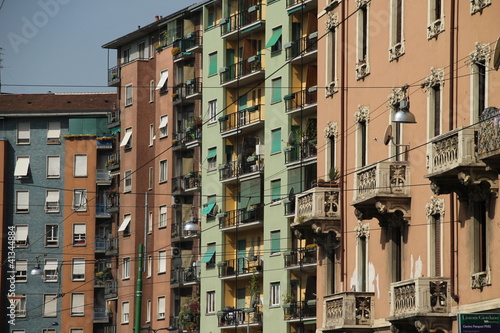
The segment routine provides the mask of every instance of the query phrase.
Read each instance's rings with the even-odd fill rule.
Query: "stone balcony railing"
[[[494,169],[500,169],[500,109],[491,107],[484,110],[481,116],[479,125],[477,150],[478,158],[482,160],[487,164]]]
[[[390,301],[391,304],[389,321],[407,318],[421,316],[448,316],[451,310],[451,299],[449,278],[437,278],[424,277],[397,282],[391,284]]]
[[[339,193],[340,191],[338,187],[331,188],[321,187],[316,187],[296,195],[295,200],[295,216],[293,224],[295,226],[303,224],[309,224],[313,221],[318,220],[340,220],[341,212],[339,202]]]
[[[345,327],[356,327],[360,329],[369,327],[373,325],[374,315],[374,293],[366,292],[345,292],[325,297],[323,309],[324,313],[323,318],[323,330],[339,329]]]

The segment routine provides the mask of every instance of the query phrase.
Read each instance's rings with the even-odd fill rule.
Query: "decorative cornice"
[[[359,8],[364,6],[370,2],[370,0],[356,0],[356,8]]]
[[[369,113],[370,111],[368,106],[360,105],[358,105],[358,109],[356,113],[354,115],[355,119],[355,123],[365,122],[368,123],[370,119]]]
[[[401,42],[394,45],[389,49],[389,61],[391,61],[398,60],[405,52],[405,46],[404,41],[401,41]]]
[[[388,99],[388,103],[389,107],[392,107],[396,105],[405,98],[406,92],[406,87],[402,87],[400,88],[392,88],[392,91],[390,95],[389,93]]]
[[[337,138],[338,134],[338,124],[335,122],[328,121],[327,124],[327,125],[324,130],[324,137],[327,138]]]
[[[357,63],[356,66],[355,70],[356,72],[356,80],[361,80],[363,79],[370,74],[370,67],[367,60],[366,60],[363,62]]]
[[[483,9],[491,4],[491,0],[471,0],[470,3],[470,14],[473,15],[478,12],[482,12]]]
[[[437,38],[438,35],[445,30],[444,19],[445,18],[440,18],[442,19],[437,19],[437,20],[431,23],[427,27],[427,36],[428,40],[432,39],[433,38]]]
[[[358,225],[355,227],[356,239],[358,239],[362,237],[369,238],[370,234],[370,230],[369,223],[364,223],[360,221],[358,221]]]
[[[482,44],[476,41],[475,46],[475,50],[469,54],[470,61],[474,64],[477,63],[484,61],[486,63],[488,63],[490,59],[490,49],[489,44]]]
[[[444,199],[434,198],[436,197],[431,197],[430,201],[426,206],[426,213],[427,217],[438,214],[443,218],[445,213],[444,204]]]
[[[338,13],[336,13],[328,12],[328,17],[325,23],[326,32],[330,32],[334,30],[338,24]]]
[[[424,84],[422,84],[422,88],[426,90],[433,87],[438,85],[441,86],[444,84],[444,69],[437,69],[432,67],[431,69],[431,73],[427,77],[425,80]]]
[[[338,92],[338,87],[337,80],[330,82],[325,88],[325,98],[331,97],[332,96],[336,93]]]

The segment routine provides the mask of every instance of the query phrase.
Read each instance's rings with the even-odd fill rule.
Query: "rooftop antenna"
[[[2,52],[3,48],[1,47],[0,46],[0,94],[2,93],[2,89],[1,88],[2,88],[1,73],[1,69],[3,68],[2,63],[3,59],[2,57],[3,53]]]

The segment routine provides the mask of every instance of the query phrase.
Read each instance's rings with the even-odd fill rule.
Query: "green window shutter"
[[[217,53],[211,53],[213,54],[209,54],[209,71],[208,76],[217,74]]]
[[[271,201],[276,201],[281,199],[280,191],[281,185],[281,181],[280,179],[278,180],[271,181]]]
[[[279,28],[273,29],[273,34],[266,45],[265,44],[265,48],[268,48],[274,46],[282,35],[282,29],[280,26]]]
[[[207,263],[210,262],[215,255],[216,253],[216,248],[215,244],[208,244],[207,246],[207,250],[202,258],[201,262],[203,263]]]
[[[271,153],[276,153],[281,151],[281,129],[276,129],[271,131],[271,143],[272,141]]]
[[[280,252],[280,231],[278,230],[276,231],[271,231],[271,254]]]
[[[81,120],[83,125],[82,131],[83,130],[80,134],[91,135],[95,135],[96,133],[96,119],[94,118],[85,118]]]
[[[277,78],[277,79],[272,80],[272,93],[271,102],[273,103],[281,101],[281,78]]]
[[[217,154],[217,149],[215,146],[214,148],[210,148],[208,149],[208,153],[206,158],[207,160],[213,158],[215,158]]]
[[[69,134],[72,135],[81,135],[83,132],[83,123],[82,118],[70,118],[69,121]]]

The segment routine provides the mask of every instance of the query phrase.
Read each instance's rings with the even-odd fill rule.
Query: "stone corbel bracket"
[[[392,228],[399,227],[404,227],[409,225],[411,216],[411,199],[397,198],[393,198],[390,200],[378,200],[371,206],[357,207],[355,210],[356,217],[360,220],[365,220],[375,218],[379,221],[379,226]]]

